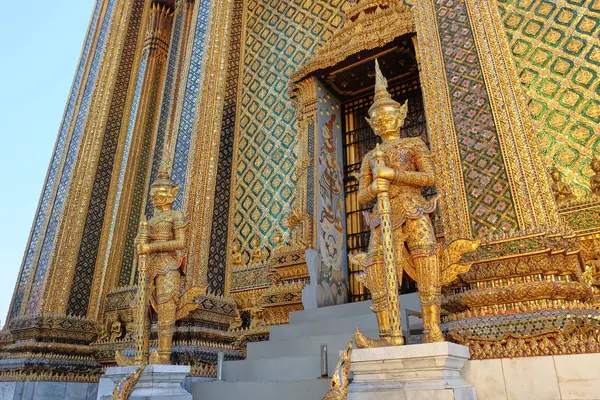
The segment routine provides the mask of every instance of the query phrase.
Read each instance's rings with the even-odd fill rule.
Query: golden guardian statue
[[[398,287],[404,271],[417,281],[423,314],[425,342],[445,341],[444,336],[440,328],[441,287],[455,279],[459,273],[468,271],[470,265],[457,264],[464,253],[475,250],[480,242],[467,240],[455,240],[446,249],[438,244],[430,215],[435,212],[437,197],[425,199],[422,194],[422,188],[435,186],[434,165],[430,151],[421,138],[401,138],[400,132],[408,112],[408,104],[401,105],[393,99],[387,89],[387,82],[376,61],[376,82],[374,102],[370,109],[368,123],[383,142],[364,157],[360,173],[358,199],[362,205],[374,204],[372,213],[364,215],[371,232],[368,253],[351,257],[353,262],[360,265],[363,272],[360,278],[371,293],[373,302],[372,310],[376,313],[379,328],[380,340],[367,339],[358,330],[355,337],[357,347],[373,347],[405,344],[402,334],[398,296]]]
[[[141,222],[139,232],[136,239],[138,258],[138,292],[136,310],[136,356],[134,361],[118,353],[116,358],[118,365],[145,364],[170,364],[175,326],[176,321],[184,318],[199,306],[192,301],[206,292],[206,286],[192,288],[181,295],[182,280],[184,276],[185,250],[187,245],[188,227],[187,218],[182,211],[172,209],[179,189],[171,180],[168,168],[164,159],[157,178],[151,185],[150,196],[154,209],[154,215],[150,220]],[[158,336],[158,349],[149,354],[149,338],[152,311],[157,314]]]

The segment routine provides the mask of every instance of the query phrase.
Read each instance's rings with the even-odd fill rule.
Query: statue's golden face
[[[381,136],[385,136],[397,134],[402,126],[403,120],[399,108],[391,105],[385,105],[387,106],[380,107],[372,111],[369,122],[376,135]]]
[[[156,207],[161,207],[165,206],[172,205],[175,200],[179,187],[157,186],[151,189],[150,195],[152,203]]]

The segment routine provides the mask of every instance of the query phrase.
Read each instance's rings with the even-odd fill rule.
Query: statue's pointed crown
[[[377,58],[375,61],[376,82],[375,85],[375,93],[372,106],[369,109],[369,115],[372,115],[373,112],[380,108],[385,107],[390,107],[390,106],[400,109],[406,118],[407,108],[407,103],[403,106],[399,103],[397,101],[393,100],[391,95],[388,90],[388,84],[387,80],[381,71],[379,65]]]
[[[151,186],[154,187],[162,186],[175,187],[175,183],[171,179],[171,173],[167,155],[166,149],[164,150],[160,166],[157,177]]]
[[[387,91],[388,85],[387,80],[381,71],[379,64],[378,59],[375,59],[375,69],[376,75],[375,92],[374,103],[375,103],[384,99],[392,99],[391,94]]]

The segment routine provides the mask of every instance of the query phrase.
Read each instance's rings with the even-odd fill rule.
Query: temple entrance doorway
[[[403,137],[420,137],[429,145],[417,60],[413,44],[409,34],[395,40],[384,47],[355,54],[344,62],[322,72],[320,79],[337,97],[341,104],[343,147],[343,166],[346,219],[346,236],[348,255],[367,251],[370,233],[363,217],[363,211],[369,211],[371,207],[361,207],[357,201],[358,181],[353,174],[359,174],[362,157],[375,147],[379,140],[365,119],[368,115],[368,110],[372,103],[375,79],[374,59],[378,59],[383,74],[388,78],[389,90],[395,100],[401,103],[409,101],[409,112],[401,133]],[[368,289],[356,279],[360,269],[348,262],[349,301],[353,302],[371,299]],[[416,283],[405,275],[400,289],[401,293],[416,292]],[[432,191],[424,194],[429,197],[436,193]]]

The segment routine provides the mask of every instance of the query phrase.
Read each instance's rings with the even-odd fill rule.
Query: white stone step
[[[340,318],[334,318],[300,323],[296,323],[285,325],[271,326],[269,340],[271,341],[284,340],[294,338],[298,338],[306,336],[319,336],[334,335],[346,333],[352,334],[357,327],[362,331],[367,331],[377,329],[377,324],[374,312],[364,313],[364,314],[348,316]]]
[[[313,379],[315,380],[296,381],[256,382],[209,382],[197,383],[192,385],[192,394],[194,399],[207,400],[236,400],[240,399],[249,400],[321,400],[329,389],[330,380],[326,379]]]
[[[372,304],[372,300],[351,303],[308,310],[299,311],[290,313],[290,324],[308,322],[326,319],[341,318],[349,316],[365,314],[371,312],[370,308]],[[411,293],[399,296],[400,300],[400,305],[402,309],[408,309],[418,311],[420,310],[420,304],[417,293]]]
[[[364,314],[368,313],[372,304],[372,300],[325,307],[316,309],[297,311],[289,314],[290,324],[309,322],[326,319],[346,317],[348,316]]]
[[[295,381],[315,379],[319,378],[321,374],[320,359],[320,355],[315,356],[291,357],[268,358],[253,360],[249,359],[237,361],[231,361],[224,363],[223,370],[223,378],[227,381]],[[332,373],[338,358],[331,354],[328,360],[328,373]]]
[[[320,356],[321,344],[327,344],[328,351],[338,354],[340,350],[344,349],[350,339],[353,337],[354,331],[332,335],[310,336],[297,337],[283,340],[278,340],[248,343],[247,348],[247,358],[252,359],[273,358],[289,356]],[[378,333],[377,329],[363,331],[364,334],[371,337],[377,337]]]

